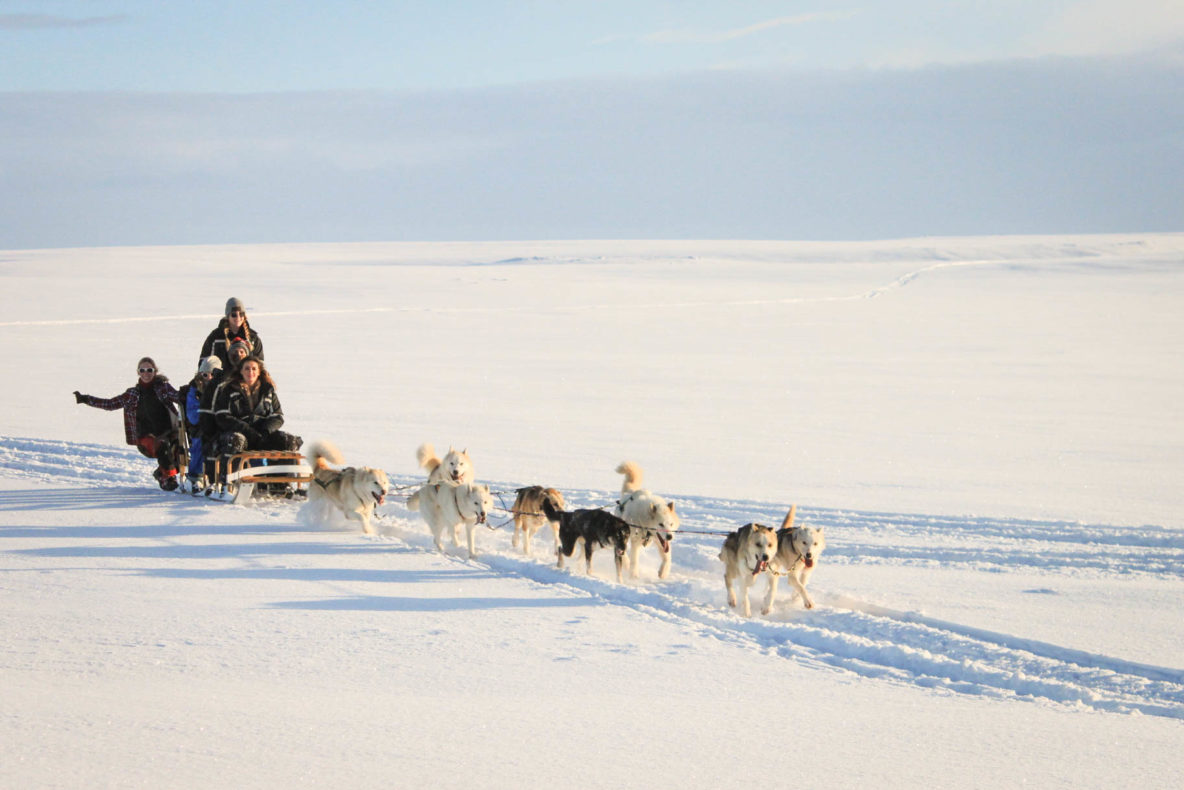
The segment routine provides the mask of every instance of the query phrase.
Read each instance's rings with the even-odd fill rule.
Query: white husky
[[[424,443],[417,449],[416,456],[418,464],[428,472],[428,483],[441,483],[454,486],[464,483],[471,483],[474,479],[474,469],[466,450],[458,451],[451,447],[443,460],[438,457],[432,444]],[[416,491],[410,497],[407,504],[408,509],[417,510],[420,492]]]
[[[420,466],[429,472],[428,482],[433,483],[445,482],[452,485],[474,482],[475,474],[471,459],[466,450],[458,451],[451,447],[443,459],[438,458],[433,446],[429,443],[424,443],[417,450],[417,460]]]
[[[803,526],[793,527],[796,506],[791,508],[778,531],[778,551],[770,565],[770,583],[762,614],[768,614],[775,599],[779,574],[784,573],[797,594],[801,596],[805,608],[813,608],[814,601],[807,591],[806,586],[818,559],[826,546],[824,529]]]
[[[359,521],[365,534],[373,534],[371,520],[376,507],[383,504],[389,489],[388,477],[382,469],[366,467],[334,469],[329,464],[339,465],[343,463],[342,455],[336,446],[327,441],[313,442],[306,454],[314,469],[313,479],[308,486],[308,516],[315,522],[324,523],[328,521],[328,506],[335,506],[348,519]]]
[[[680,527],[680,519],[672,502],[668,502],[660,496],[641,488],[643,472],[639,465],[631,461],[623,461],[614,471],[625,476],[622,487],[622,496],[615,509],[616,515],[630,525],[629,555],[630,575],[636,579],[639,574],[639,558],[641,549],[660,532],[663,538],[656,543],[661,554],[660,579],[668,578],[671,565],[671,549],[672,533]]]
[[[467,541],[469,557],[477,556],[475,542],[477,527],[486,523],[487,514],[494,507],[488,486],[468,483],[453,486],[445,483],[425,483],[408,502],[408,510],[419,510],[431,530],[437,550],[443,551],[442,538],[446,530],[450,529],[453,546],[459,546],[459,529],[462,523],[467,527]]]

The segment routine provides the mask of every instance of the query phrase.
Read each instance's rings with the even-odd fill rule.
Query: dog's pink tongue
[[[767,566],[767,561],[760,561],[754,571],[753,575],[755,576],[766,570]]]
[[[812,568],[814,564],[814,560],[811,558],[805,558],[804,561],[806,567],[808,568]]]

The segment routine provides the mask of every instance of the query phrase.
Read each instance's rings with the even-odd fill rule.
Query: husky
[[[428,483],[435,483],[445,482],[451,485],[456,485],[473,482],[476,477],[471,460],[466,450],[458,451],[451,447],[442,460],[436,456],[433,446],[429,443],[424,443],[417,450],[417,460],[420,466],[429,472]]]
[[[451,529],[452,545],[459,546],[459,528],[462,523],[466,526],[469,558],[477,557],[475,542],[477,527],[486,523],[488,512],[494,507],[488,486],[471,483],[463,483],[455,486],[442,483],[425,483],[408,502],[408,510],[419,510],[430,528],[437,549],[443,552],[442,538],[445,531]]]
[[[661,564],[658,575],[661,580],[668,577],[671,565],[671,551],[670,542],[681,523],[674,504],[651,492],[640,487],[643,473],[639,465],[631,461],[625,461],[616,467],[616,472],[625,476],[622,486],[622,496],[615,509],[616,514],[631,526],[629,545],[629,559],[631,576],[636,579],[639,575],[639,557],[642,548],[656,537],[661,555]]]
[[[432,444],[424,442],[416,451],[417,464],[429,472],[427,482],[431,484],[440,483],[453,486],[473,482],[475,474],[471,460],[465,450],[458,452],[451,446],[443,460],[437,456]],[[410,496],[406,507],[411,510],[416,510],[418,506],[419,492],[417,491]]]
[[[591,563],[595,547],[613,547],[614,558],[618,583],[622,582],[623,565],[630,531],[629,525],[619,518],[606,511],[597,509],[583,509],[568,511],[557,509],[548,498],[542,500],[543,511],[548,521],[559,522],[559,535],[560,545],[557,551],[557,567],[564,568],[564,557],[572,557],[577,542],[583,541],[586,564],[586,573],[591,575]]]
[[[763,613],[767,614],[771,609],[776,593],[779,574],[784,573],[807,609],[814,607],[814,601],[807,591],[806,586],[817,560],[826,546],[824,529],[805,526],[793,526],[796,509],[794,505],[787,514],[778,533],[778,547],[776,555],[770,564],[770,584]]]
[[[349,467],[342,469],[333,469],[330,464],[339,465],[343,463],[342,455],[335,445],[327,441],[312,443],[307,456],[313,468],[313,478],[308,488],[309,505],[315,515],[319,509],[321,515],[318,520],[324,522],[328,514],[327,505],[336,507],[347,519],[359,521],[365,534],[375,534],[370,523],[376,507],[384,504],[389,488],[388,477],[382,469],[367,467]]]
[[[531,547],[532,538],[545,522],[552,527],[557,552],[560,545],[559,536],[559,521],[547,519],[542,507],[543,501],[549,501],[556,511],[563,511],[566,506],[563,495],[557,489],[535,486],[517,489],[517,496],[513,506],[515,532],[512,541],[513,547],[518,547],[521,541],[523,552],[528,556],[532,554]]]
[[[750,523],[729,534],[718,557],[725,565],[724,579],[729,605],[734,608],[738,605],[734,582],[740,580],[742,613],[746,618],[751,616],[749,593],[758,576],[764,573],[770,576],[770,586],[774,577],[767,573],[770,564],[778,550],[778,532],[772,527],[754,523]],[[769,608],[767,603],[761,614],[768,614]]]

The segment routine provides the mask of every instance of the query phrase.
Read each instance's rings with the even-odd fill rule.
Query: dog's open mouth
[[[658,530],[655,534],[663,553],[669,552],[670,548],[670,541],[671,539],[668,533]]]
[[[477,519],[476,523],[481,524],[486,524],[486,513],[479,513]]]
[[[385,494],[382,492],[372,492],[372,495],[375,500],[377,505],[383,505],[385,502]]]
[[[455,482],[460,482],[462,477],[460,471],[453,471],[451,474],[451,479]]]
[[[768,561],[764,560],[757,561],[756,567],[753,572],[753,576],[756,576],[763,572],[767,570],[768,565]]]
[[[804,560],[805,567],[810,568],[814,567],[814,560],[811,555],[807,555],[803,558]]]

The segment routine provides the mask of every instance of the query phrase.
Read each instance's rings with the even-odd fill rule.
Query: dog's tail
[[[637,490],[641,487],[643,473],[641,467],[636,463],[632,461],[624,461],[616,467],[616,472],[625,476],[622,486],[622,493],[626,493]]]
[[[333,443],[326,440],[319,440],[312,443],[307,452],[306,456],[315,470],[328,468],[329,464],[339,465],[343,463],[343,458],[341,452]]]
[[[796,510],[796,504],[793,504],[785,517],[781,526],[781,529],[791,529],[795,520]]]
[[[416,452],[416,456],[419,466],[427,470],[429,476],[442,463],[441,459],[437,456],[432,443],[425,443],[420,445]]]

